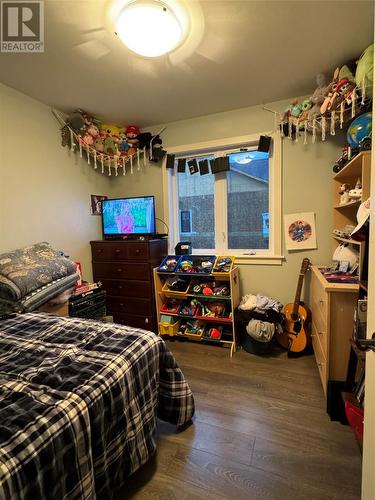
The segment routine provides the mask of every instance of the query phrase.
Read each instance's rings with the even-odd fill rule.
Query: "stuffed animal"
[[[111,135],[107,134],[109,135],[104,139],[103,144],[103,149],[105,154],[110,155],[114,155],[116,151],[116,148],[115,143]]]
[[[130,148],[130,146],[127,141],[126,135],[123,133],[122,133],[117,144],[118,151],[120,155],[125,156],[127,155]]]
[[[339,74],[339,68],[336,68],[334,72],[333,78],[329,85],[326,87],[324,95],[324,100],[320,108],[320,112],[323,116],[327,114],[330,110],[329,106],[331,102],[338,82]]]
[[[87,127],[87,133],[91,135],[94,139],[99,135],[99,128],[93,123]]]
[[[82,137],[80,137],[80,140],[81,144],[88,146],[90,146],[94,144],[94,137],[88,133],[87,133]]]
[[[305,123],[308,119],[309,115],[309,111],[312,107],[312,102],[310,98],[307,98],[302,101],[300,105],[301,111],[301,113],[298,118],[299,126],[300,129],[304,129]]]
[[[98,135],[95,139],[94,144],[94,148],[95,148],[97,152],[102,153],[104,152],[104,143],[103,145],[104,139],[100,136],[102,135]]]
[[[355,81],[358,87],[361,88],[364,86],[367,95],[372,96],[373,84],[373,63],[374,49],[374,45],[372,44],[363,52],[358,61],[355,76]]]
[[[290,117],[298,118],[302,111],[300,105],[298,104],[298,100],[293,100],[287,107],[284,112],[283,119],[283,121],[288,121]]]
[[[308,112],[308,120],[312,120],[315,117],[320,114],[320,109],[324,101],[325,96],[327,87],[326,82],[326,77],[323,73],[317,74],[316,81],[317,85],[318,85],[310,99],[312,106]]]
[[[152,134],[149,132],[144,132],[137,135],[138,142],[138,147],[142,150],[145,146],[148,150],[150,146],[150,142],[152,138]]]
[[[115,125],[107,124],[102,124],[101,128],[102,132],[103,132],[112,136],[116,136],[120,137],[120,136],[123,131],[123,129]]]
[[[138,136],[140,132],[139,127],[135,125],[128,125],[125,132],[127,140],[127,141],[131,148],[135,148],[135,150],[138,146]]]
[[[67,122],[68,126],[77,134],[84,135],[86,131],[86,126],[84,118],[82,114],[82,113],[77,110],[68,117]]]

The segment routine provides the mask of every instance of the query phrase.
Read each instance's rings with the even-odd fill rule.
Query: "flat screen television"
[[[114,239],[132,235],[150,235],[155,234],[155,213],[154,196],[147,196],[143,197],[126,198],[110,199],[102,200],[102,226],[104,239]]]

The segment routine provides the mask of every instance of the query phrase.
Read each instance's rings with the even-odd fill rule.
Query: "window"
[[[191,175],[187,166],[184,173],[178,173],[177,168],[165,170],[165,185],[169,187],[170,198],[165,203],[169,216],[168,220],[171,227],[171,252],[177,242],[182,239],[191,241],[194,253],[231,254],[244,259],[257,258],[281,259],[281,240],[280,236],[281,216],[281,182],[278,141],[274,145],[272,154],[258,151],[249,141],[246,145],[241,144],[236,147],[228,147],[225,143],[221,148],[217,145],[210,151],[208,146],[205,153],[200,153],[195,149],[176,148],[173,152],[176,156],[176,162],[182,158],[190,159],[195,158],[199,164],[203,159],[212,162],[216,158],[228,157],[229,170],[205,175],[198,173]]]

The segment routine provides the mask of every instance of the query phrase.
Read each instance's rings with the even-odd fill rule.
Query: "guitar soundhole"
[[[291,319],[294,321],[297,321],[299,319],[299,315],[297,314],[292,313],[291,315]]]

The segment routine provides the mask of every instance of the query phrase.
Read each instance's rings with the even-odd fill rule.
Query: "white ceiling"
[[[361,1],[306,1],[200,0],[186,0],[195,10],[194,19],[201,29],[201,40],[197,34],[186,54],[183,47],[170,56],[154,59],[143,59],[131,53],[120,41],[106,21],[106,14],[111,2],[102,0],[46,0],[45,5],[45,52],[41,54],[0,54],[0,78],[2,82],[51,106],[68,112],[80,107],[99,116],[106,121],[120,124],[137,123],[143,127],[277,100],[310,93],[315,87],[315,75],[321,71],[330,75],[335,66],[358,56],[363,49],[373,41],[373,2]]]

